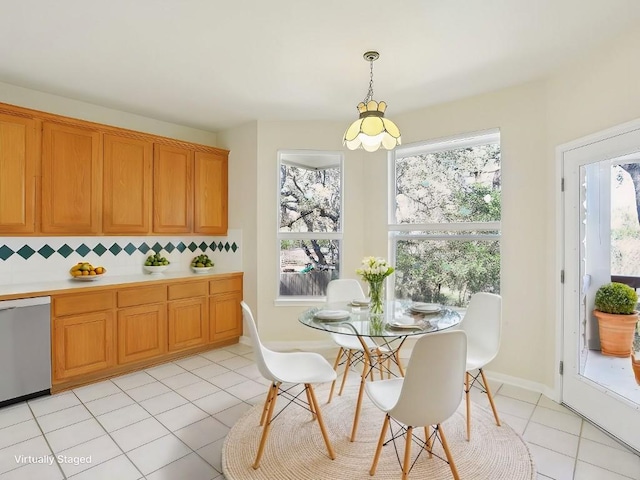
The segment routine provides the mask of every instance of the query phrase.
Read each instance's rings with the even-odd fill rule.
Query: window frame
[[[396,200],[397,192],[396,162],[398,158],[402,158],[413,155],[434,153],[479,145],[495,143],[500,144],[501,157],[500,166],[502,170],[502,148],[499,128],[483,131],[473,132],[400,146],[388,153],[388,256],[392,265],[396,265],[398,241],[407,240],[464,241],[498,241],[501,251],[501,221],[481,222],[420,223],[398,223],[396,218],[397,204]],[[392,287],[387,289],[387,297],[392,299],[395,294],[396,278],[395,272],[391,279]],[[494,233],[462,234],[451,235],[446,232],[467,232],[465,231],[488,232],[498,232]]]
[[[276,205],[276,290],[275,305],[299,305],[304,306],[322,303],[326,302],[326,296],[308,296],[280,295],[281,266],[280,259],[281,249],[281,240],[338,240],[340,244],[340,253],[338,263],[339,272],[342,272],[343,263],[344,229],[345,216],[344,201],[344,153],[340,151],[316,150],[278,150],[277,155],[276,186],[277,190]],[[313,157],[320,157],[335,158],[340,170],[340,219],[338,232],[280,232],[281,214],[280,168],[283,163],[300,167],[310,167],[301,161],[297,162],[290,159],[297,157],[308,160]],[[317,166],[316,171],[322,168]]]

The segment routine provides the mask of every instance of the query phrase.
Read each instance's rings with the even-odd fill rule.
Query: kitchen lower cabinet
[[[117,326],[118,364],[124,364],[157,357],[164,354],[167,350],[167,333],[166,310],[165,304],[154,304],[120,309],[117,314]]]
[[[214,348],[235,343],[242,334],[242,273],[191,276],[166,280],[149,281],[131,286],[91,286],[63,293],[50,293],[52,297],[52,356],[53,360],[52,391],[56,392]]]
[[[92,373],[110,368],[115,364],[114,331],[113,311],[102,311],[76,315],[54,318],[53,341],[54,370],[53,375],[54,379],[61,380]]]
[[[242,312],[240,304],[242,297],[242,293],[228,293],[215,296],[210,298],[210,315],[209,319],[210,323],[210,342],[232,338],[236,338],[242,335]]]

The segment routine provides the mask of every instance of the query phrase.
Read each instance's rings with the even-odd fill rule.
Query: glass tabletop
[[[461,317],[459,312],[447,306],[420,303],[409,300],[393,300],[385,303],[384,314],[372,314],[366,306],[353,305],[349,303],[333,303],[320,307],[314,307],[303,312],[298,318],[301,323],[309,327],[332,333],[373,337],[393,337],[419,335],[440,331],[454,326],[460,323]]]

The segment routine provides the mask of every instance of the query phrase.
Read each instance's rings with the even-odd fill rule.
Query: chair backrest
[[[352,300],[365,300],[366,297],[360,284],[356,279],[337,279],[329,282],[327,286],[327,291],[326,295],[327,299],[327,303],[340,302],[348,302]]]
[[[465,332],[459,330],[426,335],[418,340],[413,348],[399,398],[396,404],[389,412],[391,416],[407,426],[423,426],[439,424],[449,418],[457,409],[462,399],[466,361],[467,338]]]
[[[499,350],[501,338],[501,295],[482,292],[477,293],[472,296],[466,312],[460,325],[462,330],[467,333],[469,350],[473,351],[475,356],[479,354],[484,358],[487,363],[495,357]]]
[[[269,368],[267,362],[266,357],[268,357],[270,350],[263,346],[260,340],[257,329],[250,307],[242,300],[241,305],[243,313],[243,319],[244,331],[249,333],[252,342],[256,364],[263,377],[269,380],[273,381],[274,377]]]

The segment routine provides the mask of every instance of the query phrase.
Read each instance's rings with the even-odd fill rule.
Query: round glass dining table
[[[461,314],[454,309],[436,304],[428,304],[406,300],[385,301],[384,314],[372,314],[367,306],[353,303],[328,303],[322,307],[314,307],[303,312],[299,317],[299,321],[306,326],[331,333],[357,336],[362,347],[364,367],[362,372],[360,385],[350,440],[355,441],[365,383],[369,376],[373,381],[374,371],[379,371],[382,380],[384,372],[389,376],[397,374],[390,369],[391,361],[396,365],[400,375],[405,376],[399,354],[400,349],[408,337],[434,333],[454,327],[461,322]],[[364,337],[372,338],[377,347],[373,348],[364,341]]]
[[[426,304],[404,300],[394,300],[385,302],[384,314],[371,314],[367,306],[348,303],[329,303],[322,307],[314,307],[303,312],[299,317],[299,321],[306,326],[331,333],[372,337],[403,337],[426,334],[444,330],[458,325],[462,319],[459,312],[449,307],[432,304]]]

